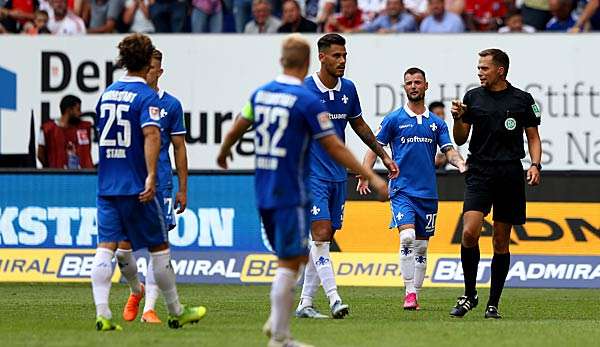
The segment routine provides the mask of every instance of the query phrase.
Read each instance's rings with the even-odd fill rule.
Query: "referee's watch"
[[[542,169],[542,165],[539,163],[537,163],[533,162],[532,164],[531,162],[531,167],[534,167],[535,166],[538,170],[539,171],[541,172]]]

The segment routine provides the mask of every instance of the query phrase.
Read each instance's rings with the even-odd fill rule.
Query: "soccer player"
[[[423,285],[427,264],[427,251],[429,238],[434,235],[438,204],[437,187],[435,169],[435,157],[438,146],[445,155],[449,163],[457,167],[461,173],[466,170],[465,162],[450,140],[446,123],[427,109],[424,100],[428,85],[424,71],[415,67],[407,69],[404,75],[404,87],[408,100],[407,104],[399,109],[385,116],[376,137],[380,144],[390,146],[395,160],[400,170],[400,175],[389,183],[392,218],[389,228],[398,228],[400,240],[399,254],[401,272],[405,285],[404,310],[419,310],[418,294]],[[376,158],[375,153],[368,151],[362,164],[369,168],[373,166]],[[361,194],[369,193],[368,182],[360,177],[357,189]]]
[[[303,287],[300,301],[296,311],[296,316],[302,318],[326,318],[313,307],[313,298],[321,282],[329,301],[332,318],[342,318],[349,313],[349,306],[343,303],[337,289],[332,263],[330,257],[330,245],[336,231],[342,227],[344,205],[347,195],[346,189],[347,173],[344,166],[335,162],[318,141],[312,141],[310,148],[310,182],[313,195],[311,214],[311,222],[312,240],[310,250],[310,259],[305,270]],[[319,71],[306,78],[305,85],[320,101],[326,107],[337,135],[345,142],[345,128],[348,123],[365,144],[379,156],[389,171],[391,178],[398,176],[398,169],[394,162],[377,142],[371,130],[364,120],[357,91],[352,81],[343,78],[347,57],[344,38],[337,34],[326,34],[318,40],[319,59],[321,64]]]
[[[96,329],[100,331],[121,330],[120,326],[114,323],[108,303],[112,273],[112,260],[118,243],[128,240],[133,249],[149,248],[155,281],[164,295],[169,315],[168,326],[174,328],[199,321],[206,313],[205,307],[187,307],[180,304],[166,235],[167,231],[160,202],[160,192],[156,192],[157,178],[157,165],[160,148],[160,103],[155,91],[145,83],[154,47],[150,39],[143,34],[133,34],[124,38],[119,44],[119,65],[127,69],[127,74],[105,90],[98,102],[96,109],[99,138],[98,196],[97,201],[98,244],[91,273],[93,294],[97,314]]]
[[[450,312],[451,317],[461,317],[478,305],[476,286],[477,271],[480,259],[479,240],[484,218],[493,208],[493,233],[492,240],[494,253],[491,264],[491,283],[490,294],[484,317],[492,319],[501,319],[498,306],[510,265],[510,235],[513,225],[523,225],[526,220],[525,178],[521,161],[525,156],[523,134],[526,134],[531,163],[527,171],[527,183],[532,186],[540,184],[542,148],[538,130],[541,119],[540,109],[530,94],[511,85],[507,80],[510,59],[506,53],[498,49],[487,49],[479,52],[478,71],[480,87],[467,91],[462,101],[454,100],[451,111],[454,120],[453,135],[458,146],[465,143],[472,128],[468,160],[469,170],[465,177],[465,197],[463,207],[463,226],[461,246],[461,260],[464,276],[465,291]]]
[[[308,148],[311,138],[319,142],[325,151],[345,166],[371,178],[374,186],[384,201],[387,190],[385,182],[369,169],[363,168],[337,136],[333,125],[324,107],[315,96],[301,84],[308,71],[310,56],[310,45],[298,34],[293,34],[284,39],[280,61],[283,68],[283,74],[255,91],[223,141],[217,160],[219,167],[227,168],[227,157],[231,157],[231,148],[253,124],[255,131],[255,188],[258,208],[266,234],[278,258],[278,265],[271,289],[271,314],[262,330],[270,337],[269,346],[305,346],[291,338],[289,324],[294,298],[294,289],[301,266],[307,261],[310,200]]]
[[[178,207],[177,214],[183,213],[187,204],[187,157],[185,143],[185,128],[181,103],[174,96],[159,88],[158,81],[164,71],[162,67],[162,53],[155,49],[152,55],[151,64],[146,79],[148,85],[158,93],[160,110],[161,136],[161,143],[158,167],[158,174],[159,190],[163,198],[162,207],[168,231],[176,227],[174,209]],[[131,246],[128,242],[120,242],[115,256],[122,271],[128,274],[126,278],[132,278],[128,282],[131,287],[131,292],[123,312],[123,318],[127,321],[133,321],[137,316],[141,299],[145,296],[144,308],[141,321],[148,323],[162,323],[155,312],[155,306],[159,293],[159,289],[154,280],[152,262],[149,262],[146,274],[146,286],[141,286],[137,275],[136,260],[132,253]],[[171,162],[169,151],[170,144],[173,143],[175,162],[178,178],[178,191],[173,203]]]

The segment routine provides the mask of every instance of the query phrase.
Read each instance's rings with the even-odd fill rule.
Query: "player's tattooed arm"
[[[389,178],[396,178],[398,175],[398,168],[396,164],[388,155],[383,148],[383,146],[377,142],[375,135],[373,133],[362,117],[358,117],[350,120],[350,124],[354,131],[369,148],[372,151],[380,158],[388,170],[389,174],[388,175]]]
[[[461,155],[453,146],[449,145],[442,148],[441,151],[445,154],[446,158],[450,164],[456,167],[462,173],[464,173],[467,169],[465,161]]]

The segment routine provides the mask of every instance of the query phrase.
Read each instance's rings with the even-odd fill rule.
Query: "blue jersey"
[[[258,208],[267,209],[302,206],[309,202],[308,168],[308,147],[311,139],[317,139],[330,135],[334,135],[335,131],[325,109],[316,97],[303,86],[301,81],[291,76],[282,75],[273,81],[257,89],[253,94],[242,112],[242,116],[254,123],[255,133],[255,188]]]
[[[185,135],[186,131],[184,123],[182,106],[178,99],[161,89],[158,93],[159,100],[161,131],[161,144],[158,168],[158,180],[160,183],[159,190],[172,190],[172,170],[171,161],[169,153],[169,149],[171,142],[171,136],[178,135]]]
[[[385,116],[376,137],[378,142],[382,145],[390,145],[393,159],[398,165],[400,174],[397,178],[390,181],[390,197],[399,191],[409,196],[428,199],[437,199],[437,184],[434,164],[437,147],[443,148],[447,146],[452,146],[446,123],[428,110],[422,115],[417,115],[406,106]]]
[[[154,90],[149,87],[144,79],[137,77],[125,76],[109,86],[102,95],[96,106],[96,122],[99,136],[98,196],[136,195],[144,190],[147,173],[144,151],[144,137],[142,128],[146,126],[160,126],[159,100]]]
[[[345,143],[345,129],[349,119],[357,118],[362,116],[362,112],[359,99],[354,85],[349,79],[339,78],[336,86],[332,90],[323,85],[316,73],[306,78],[304,83],[307,88],[318,97],[327,110],[334,125],[336,133],[341,140]],[[311,175],[324,180],[338,182],[342,182],[347,180],[347,172],[345,167],[332,159],[324,150],[317,141],[312,141],[310,148],[310,165]]]

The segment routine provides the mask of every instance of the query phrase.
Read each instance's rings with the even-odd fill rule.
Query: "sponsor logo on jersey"
[[[150,106],[149,109],[149,114],[151,119],[157,121],[161,120],[160,119],[160,110],[158,107]]]

